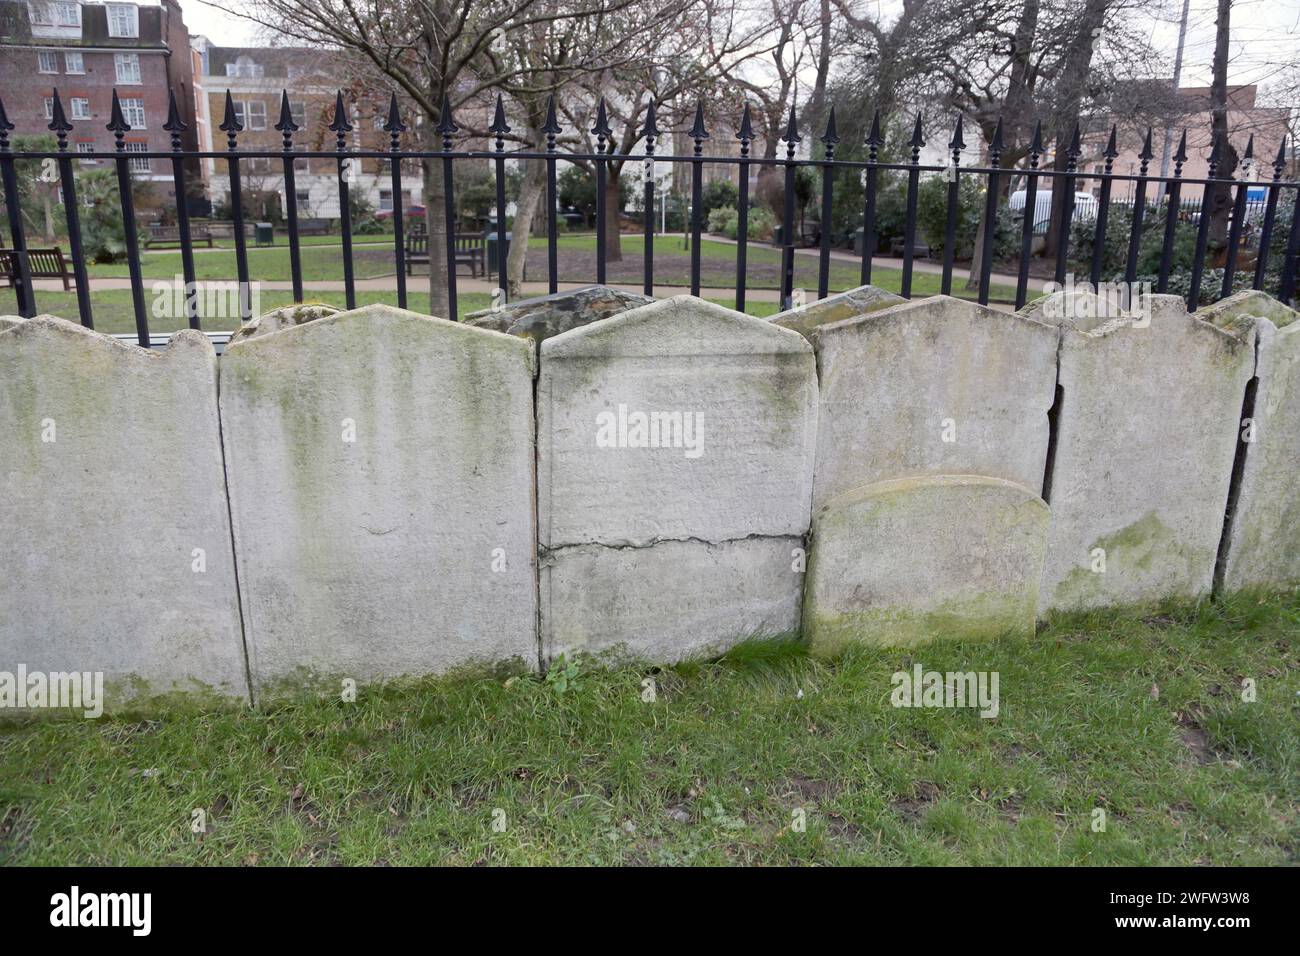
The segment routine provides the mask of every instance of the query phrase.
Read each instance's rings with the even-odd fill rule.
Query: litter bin
[[[273,224],[269,222],[259,222],[255,224],[254,238],[256,246],[269,246],[274,245],[274,233]]]
[[[500,274],[498,266],[498,244],[499,235],[495,229],[490,228],[485,231],[484,236],[486,244],[486,269],[489,276],[495,273]],[[500,261],[505,262],[508,257],[512,233],[508,230],[505,235],[505,247],[500,252]]]

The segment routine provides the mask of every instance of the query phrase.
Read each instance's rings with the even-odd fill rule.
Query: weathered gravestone
[[[1242,292],[1198,312],[1205,321],[1235,331],[1253,323],[1257,335],[1254,402],[1239,430],[1244,449],[1236,501],[1230,515],[1226,559],[1221,568],[1223,587],[1233,590],[1251,586],[1282,586],[1300,583],[1300,322],[1297,313],[1263,292]]]
[[[538,510],[543,557],[540,581],[544,654],[608,650],[666,661],[723,648],[747,637],[793,632],[799,627],[803,536],[808,528],[818,388],[811,348],[798,334],[691,297],[680,295],[551,338],[542,345],[539,385]]]
[[[166,351],[148,351],[51,316],[26,321],[0,322],[0,554],[0,672],[102,672],[106,710],[148,705],[150,699],[184,693],[202,701],[248,698],[217,412],[217,362],[212,346],[200,332],[175,332]]]
[[[550,295],[525,299],[470,313],[464,320],[468,325],[526,337],[538,342],[553,336],[655,301],[652,297],[600,285],[592,285]]]
[[[259,695],[307,684],[337,691],[341,680],[366,681],[439,672],[473,662],[508,662],[537,667],[533,501],[533,347],[523,340],[377,304],[234,344],[221,361],[221,408],[252,676]]]
[[[1210,592],[1227,499],[1243,395],[1254,368],[1254,328],[1231,334],[1187,313],[1181,297],[1150,296],[1148,320],[1114,319],[1082,332],[1063,325],[1060,364],[1061,399],[1048,499],[1053,517],[1039,610],[1087,608],[1145,602],[1168,597],[1192,597]]]
[[[864,314],[906,302],[902,297],[871,285],[863,285],[847,291],[826,297],[813,303],[781,312],[770,317],[769,321],[786,328],[799,332],[807,338],[816,327],[857,317]]]
[[[934,639],[991,638],[1007,634],[1033,634],[1038,589],[1044,561],[1048,508],[1034,491],[1009,481],[978,476],[928,476],[887,481],[852,490],[820,506],[814,514],[813,545],[804,610],[804,632],[815,653],[833,654],[852,642],[903,647]]]
[[[936,297],[892,307],[815,329],[812,334],[820,375],[820,408],[814,506],[858,487],[896,478],[946,474],[970,474],[1004,478],[1037,490],[1043,479],[1049,439],[1048,412],[1054,401],[1058,331],[1050,326],[948,297]]]

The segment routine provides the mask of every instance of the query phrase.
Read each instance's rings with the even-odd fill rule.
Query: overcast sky
[[[1279,64],[1289,57],[1293,59],[1300,40],[1300,3],[1295,0],[1235,0],[1232,18],[1232,56],[1229,75],[1230,83],[1267,83]],[[1215,37],[1216,0],[1191,0],[1182,86],[1209,85]],[[190,32],[204,35],[221,45],[244,45],[258,42],[257,30],[246,21],[217,10],[200,0],[180,0]],[[1149,22],[1150,33],[1159,47],[1167,51],[1171,66],[1177,39],[1182,0],[1165,0],[1166,10]],[[878,6],[887,16],[896,0],[878,0]]]

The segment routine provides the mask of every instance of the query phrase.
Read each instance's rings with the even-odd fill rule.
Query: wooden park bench
[[[27,253],[30,278],[57,278],[62,280],[65,291],[70,291],[72,287],[71,282],[74,276],[70,265],[65,259],[59,247],[52,248],[28,248]],[[17,270],[16,255],[14,250],[0,249],[0,287],[14,287]]]
[[[482,235],[460,235],[455,237],[455,261],[457,266],[464,264],[469,265],[473,278],[486,273],[486,241]],[[421,231],[408,234],[405,238],[405,258],[407,275],[412,274],[412,267],[416,264],[429,265],[428,237],[426,232]]]
[[[332,227],[332,220],[325,218],[299,218],[297,228],[300,236],[315,235],[327,235],[331,233]]]
[[[175,246],[179,248],[181,244],[180,226],[168,226],[160,224],[150,224],[148,228],[149,234],[144,243],[146,248]],[[190,228],[190,240],[192,245],[204,244],[211,249],[214,245],[213,237],[208,226],[196,225]]]

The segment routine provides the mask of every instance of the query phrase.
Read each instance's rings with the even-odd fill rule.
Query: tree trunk
[[[429,263],[428,270],[429,314],[455,321],[459,318],[451,313],[447,284],[446,256],[447,244],[441,162],[427,158],[421,160],[426,215]],[[402,196],[394,196],[395,209],[402,201]],[[405,227],[409,229],[411,222],[404,220]]]
[[[506,269],[508,294],[511,301],[522,297],[522,285],[530,235],[540,200],[545,190],[546,167],[544,159],[524,160],[524,175],[521,182]]]
[[[605,242],[606,262],[617,262],[622,260],[621,247],[620,212],[620,190],[619,173],[622,167],[610,164],[605,186],[606,233]]]
[[[1216,42],[1212,68],[1212,81],[1210,97],[1213,135],[1218,138],[1220,145],[1220,160],[1216,174],[1217,178],[1229,178],[1235,173],[1238,159],[1236,151],[1228,140],[1227,74],[1229,47],[1231,0],[1217,0]],[[1227,240],[1229,214],[1232,207],[1232,195],[1228,184],[1216,184],[1207,198],[1210,221],[1208,234],[1210,245],[1217,249],[1223,247]]]

